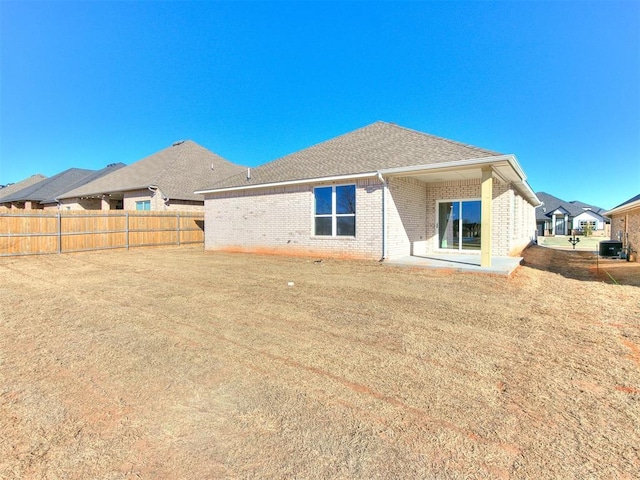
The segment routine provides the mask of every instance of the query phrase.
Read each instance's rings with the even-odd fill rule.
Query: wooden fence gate
[[[50,212],[33,210],[16,213],[0,213],[0,256],[10,256],[61,253],[122,248],[169,245],[178,245],[204,243],[204,212],[104,211],[56,211]]]

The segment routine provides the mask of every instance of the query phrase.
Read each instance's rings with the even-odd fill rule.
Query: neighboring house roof
[[[499,153],[409,129],[393,124],[380,121],[286,156],[251,170],[249,180],[246,172],[207,186],[213,189],[219,189],[285,182],[327,177],[352,175],[394,168],[441,163],[497,156]]]
[[[16,193],[23,189],[41,181],[47,178],[47,177],[41,174],[34,174],[26,179],[6,186],[0,190],[0,203],[3,203],[3,199]]]
[[[27,201],[35,201],[41,203],[55,203],[58,196],[71,189],[76,188],[94,179],[118,169],[125,165],[124,164],[112,164],[98,171],[85,169],[72,168],[22,189],[9,196],[1,198],[3,203]]]
[[[640,193],[626,201],[610,210],[603,212],[608,216],[615,214],[622,213],[631,209],[640,208]]]
[[[582,211],[589,211],[601,216],[604,216],[605,209],[604,209],[600,207],[588,204],[578,201],[575,200],[570,202],[572,204],[582,209]]]
[[[202,200],[202,196],[192,193],[204,182],[214,183],[246,169],[230,162],[192,141],[188,140],[181,142],[177,142],[173,145],[121,169],[83,186],[67,192],[59,198],[75,198],[117,193],[134,190],[145,189],[152,186],[158,187],[167,198],[185,200]]]
[[[592,213],[596,216],[601,217],[603,220],[607,220],[604,215],[604,209],[578,201],[574,201],[568,202],[545,192],[536,192],[536,195],[543,204],[536,208],[536,220],[541,221],[551,218],[553,213],[559,209],[564,211],[571,217],[576,217],[586,212]]]

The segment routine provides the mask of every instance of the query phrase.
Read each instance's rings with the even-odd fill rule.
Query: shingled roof
[[[86,169],[71,168],[51,177],[47,178],[20,190],[11,195],[2,198],[2,203],[28,201],[35,201],[41,203],[49,203],[56,202],[57,197],[67,191],[76,188],[122,167],[125,167],[123,163],[110,165],[98,171]]]
[[[246,172],[209,185],[210,190],[251,186],[326,177],[360,174],[392,168],[432,164],[496,156],[501,154],[495,152],[409,129],[393,124],[380,121],[364,127],[291,154],[251,170],[249,180]]]
[[[3,203],[3,199],[16,193],[47,178],[47,177],[41,174],[34,174],[26,179],[6,186],[0,190],[0,203]]]
[[[117,193],[134,190],[145,189],[151,186],[157,186],[167,198],[178,200],[202,200],[201,196],[193,194],[197,188],[208,181],[214,183],[246,169],[230,162],[192,141],[175,142],[175,144],[143,159],[81,187],[67,192],[59,198],[75,198]]]
[[[603,213],[609,216],[633,209],[640,207],[640,194],[635,196],[615,207]]]
[[[545,192],[536,192],[536,195],[543,204],[536,209],[536,219],[539,221],[545,220],[551,217],[552,213],[559,208],[563,208],[570,216],[575,217],[587,211],[590,211],[604,218],[605,211],[602,208],[578,201],[572,201],[568,202]]]

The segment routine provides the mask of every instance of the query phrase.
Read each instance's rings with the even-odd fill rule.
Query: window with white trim
[[[585,230],[585,229],[590,227],[593,231],[597,229],[597,222],[595,221],[590,221],[582,220],[579,222],[580,230]]]
[[[337,186],[314,187],[314,234],[318,236],[355,236],[356,212],[356,185],[335,185]]]
[[[150,210],[150,200],[145,200],[147,201],[136,201],[136,210]]]

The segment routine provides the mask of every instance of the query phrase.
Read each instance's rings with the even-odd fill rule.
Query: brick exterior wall
[[[153,211],[204,211],[204,201],[200,202],[196,201],[171,201],[167,204],[163,199],[163,195],[160,189],[154,192],[147,189],[124,192],[123,199],[123,208],[126,210],[136,210],[136,202],[150,200],[150,209]]]
[[[611,239],[616,240],[620,239],[630,247],[632,252],[635,252],[635,260],[640,262],[640,207],[622,213],[612,215],[611,222]]]
[[[331,237],[314,235],[313,198],[313,188],[324,184],[279,187],[242,192],[228,192],[205,195],[205,248],[209,250],[237,251],[261,253],[275,253],[293,255],[314,255],[333,257],[379,259],[382,255],[381,185],[376,181],[360,180],[356,183],[356,237]]]
[[[393,258],[416,254],[426,253],[424,249],[427,228],[426,224],[427,218],[425,214],[427,207],[427,190],[424,183],[412,178],[393,178],[388,181],[388,189],[386,202],[387,214],[387,258]]]
[[[211,250],[235,251],[297,255],[317,255],[338,257],[379,259],[382,255],[382,184],[376,179],[356,180],[356,237],[329,237],[313,235],[313,187],[325,184],[289,186],[241,192],[224,192],[205,195],[205,249]],[[480,179],[430,184],[411,178],[393,178],[388,181],[386,204],[387,258],[396,258],[401,256],[427,254],[438,250],[437,202],[443,200],[456,200],[481,199]],[[504,185],[494,179],[493,194],[493,210],[492,255],[513,255],[518,253],[532,241],[536,229],[534,208],[508,185]]]
[[[154,193],[146,189],[142,189],[132,191],[124,192],[123,197],[123,210],[136,210],[136,202],[150,200],[150,209],[153,211],[193,211],[204,212],[204,200],[200,201],[182,200],[171,200],[168,205],[162,200],[162,194],[159,190]],[[107,208],[107,202],[103,203],[101,198],[94,198],[86,199],[72,198],[62,200],[60,209],[65,210],[94,210],[113,209],[113,201],[110,208]]]
[[[99,198],[82,199],[78,198],[62,199],[59,208],[62,210],[101,210],[101,199]]]

